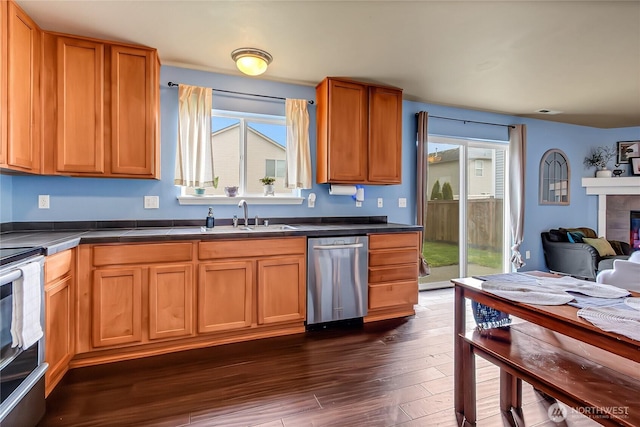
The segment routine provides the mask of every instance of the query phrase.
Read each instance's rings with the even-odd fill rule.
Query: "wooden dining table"
[[[640,342],[622,335],[602,330],[577,315],[579,308],[569,305],[536,305],[511,301],[483,290],[482,285],[483,281],[475,277],[452,279],[455,288],[454,313],[454,405],[459,425],[475,425],[475,372],[466,372],[465,369],[475,369],[475,365],[469,362],[469,354],[465,354],[465,335],[467,331],[467,300],[473,300],[514,316],[526,326],[525,322],[538,326],[586,344],[600,353],[599,360],[606,364],[607,355],[616,355],[617,365],[625,365],[621,369],[630,372],[637,371],[637,380],[640,380]],[[516,394],[511,376],[501,377],[501,402],[504,398],[503,393]],[[526,274],[541,277],[559,277],[545,272],[528,272]],[[509,275],[500,275],[500,281],[508,280]],[[467,397],[471,386],[474,400]],[[639,297],[640,293],[632,292],[631,296]],[[511,273],[519,276],[524,273]],[[506,397],[509,401],[516,398]],[[517,277],[513,276],[516,282]]]

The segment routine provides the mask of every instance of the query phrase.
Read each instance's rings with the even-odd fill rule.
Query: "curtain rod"
[[[241,92],[235,91],[224,90],[220,89],[212,88],[213,91],[235,94],[250,96],[266,98],[272,99],[283,100],[287,100],[285,99],[287,98],[264,95],[248,93]],[[178,83],[168,82],[168,86],[171,87],[178,87],[179,85]],[[314,104],[313,100],[306,101],[310,104]]]
[[[511,125],[500,124],[485,122],[476,121],[445,117],[432,115],[427,116],[430,118],[436,118],[455,121],[459,121],[465,123],[485,124],[486,125],[499,126],[511,128],[515,128],[515,126]],[[418,112],[414,115],[418,116]]]

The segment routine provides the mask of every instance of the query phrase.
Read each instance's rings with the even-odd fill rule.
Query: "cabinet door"
[[[13,169],[31,172],[39,172],[40,138],[38,130],[39,111],[40,45],[40,31],[36,24],[13,2],[9,2],[8,6],[7,69],[7,105],[7,126],[6,130],[7,146],[6,158],[8,167]]]
[[[289,257],[281,257],[265,260],[258,260],[258,293],[257,297],[258,311],[258,324],[266,324],[304,319],[306,311],[306,283],[305,260],[303,256],[293,256]]]
[[[328,100],[327,159],[328,182],[359,183],[366,181],[367,177],[367,91],[366,86],[354,83],[330,80]]]
[[[45,287],[45,312],[46,316],[45,323],[45,360],[49,365],[45,378],[47,395],[67,371],[69,362],[74,354],[74,342],[75,338],[74,327],[73,291],[72,286],[73,281],[71,275]]]
[[[378,87],[369,87],[369,114],[368,179],[370,183],[391,184],[400,184],[401,180],[402,114],[402,91]]]
[[[157,145],[158,140],[157,129],[157,88],[158,84],[157,71],[157,55],[154,51],[118,46],[111,46],[111,174],[116,175],[128,175],[151,176],[157,174],[159,153]]]
[[[227,262],[214,262],[200,265],[198,285],[198,332],[202,333],[229,330],[250,327],[252,322],[253,261],[229,261]]]
[[[193,294],[192,265],[171,265],[169,266],[157,266],[149,268],[149,340],[192,335],[193,329]]]
[[[138,268],[130,269],[98,270],[94,272],[92,303],[92,336],[93,346],[98,347],[139,342],[142,340],[142,317],[141,313],[142,303],[142,271]]]
[[[8,23],[7,19],[8,11],[8,2],[4,1],[0,1],[0,166],[6,166],[7,162],[7,89],[7,69],[8,65],[7,56],[7,41]]]
[[[104,114],[103,110],[104,74],[104,45],[92,41],[63,37],[57,37],[57,109],[56,170],[63,173],[88,173],[95,174],[104,172]]]

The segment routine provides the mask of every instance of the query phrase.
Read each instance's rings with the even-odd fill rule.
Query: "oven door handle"
[[[22,276],[22,271],[19,269],[15,269],[4,275],[0,276],[0,286],[10,283],[18,279]]]

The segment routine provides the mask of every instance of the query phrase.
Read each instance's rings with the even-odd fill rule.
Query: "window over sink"
[[[215,175],[218,179],[217,186],[205,188],[203,194],[192,187],[182,187],[182,196],[207,196],[217,198],[227,198],[224,187],[238,187],[236,198],[241,197],[259,198],[263,197],[273,199],[273,196],[264,196],[263,185],[259,180],[266,176],[275,178],[274,186],[276,199],[287,198],[299,198],[300,190],[285,188],[284,182],[286,162],[286,128],[284,116],[278,116],[219,110],[213,109],[212,113],[211,140]]]

